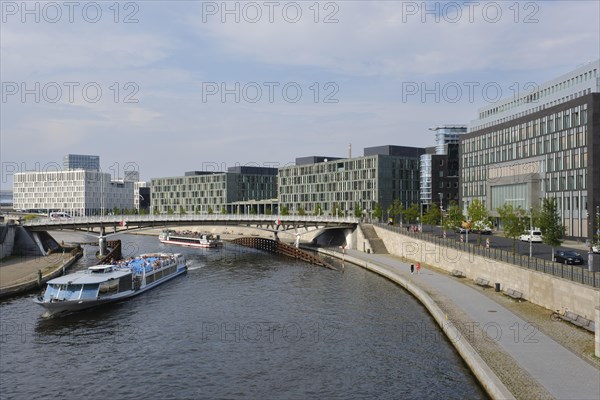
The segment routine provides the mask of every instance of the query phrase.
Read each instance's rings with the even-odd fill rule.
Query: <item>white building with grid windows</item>
[[[15,210],[46,212],[61,211],[73,216],[100,215],[112,212],[115,208],[121,212],[134,209],[134,183],[125,181],[111,181],[111,174],[92,170],[79,169],[75,170],[36,172],[25,172],[15,174],[13,184],[13,201]]]

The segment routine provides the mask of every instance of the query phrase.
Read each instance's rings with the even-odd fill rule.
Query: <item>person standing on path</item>
[[[417,274],[420,274],[421,265],[420,262],[417,262],[416,267]]]
[[[414,272],[414,264],[411,264],[410,269],[412,275]]]

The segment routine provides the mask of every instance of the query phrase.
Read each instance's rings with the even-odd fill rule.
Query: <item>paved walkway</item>
[[[61,263],[67,260],[72,256],[68,253],[64,255],[60,253],[56,253],[48,256],[14,257],[2,262],[0,266],[0,288],[4,288],[28,281],[36,281],[38,269],[45,275],[52,269],[63,264]]]
[[[546,335],[534,328],[527,322],[481,293],[449,276],[438,272],[422,268],[421,274],[410,275],[410,265],[391,255],[369,254],[353,250],[346,250],[348,255],[374,263],[387,270],[410,280],[427,291],[432,289],[442,294],[463,311],[475,323],[484,328],[485,334],[510,356],[556,399],[600,399],[600,370],[591,365]]]

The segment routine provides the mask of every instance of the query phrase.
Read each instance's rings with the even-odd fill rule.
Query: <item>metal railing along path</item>
[[[452,238],[444,238],[432,233],[418,232],[407,231],[405,227],[391,226],[384,224],[373,224],[379,227],[399,234],[428,242],[436,245],[454,249],[465,252],[470,255],[478,255],[490,260],[495,260],[504,262],[569,280],[593,287],[600,287],[600,272],[587,270],[582,266],[567,265],[544,259],[516,253],[504,249],[490,248],[477,244],[461,242]]]

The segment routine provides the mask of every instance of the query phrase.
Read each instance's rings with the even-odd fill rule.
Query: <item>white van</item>
[[[534,229],[520,236],[520,240],[524,242],[528,242],[531,240],[532,243],[542,243],[542,232],[538,229]]]
[[[49,218],[52,220],[66,220],[71,218],[72,217],[68,214],[64,212],[52,212],[50,213],[49,214]]]

